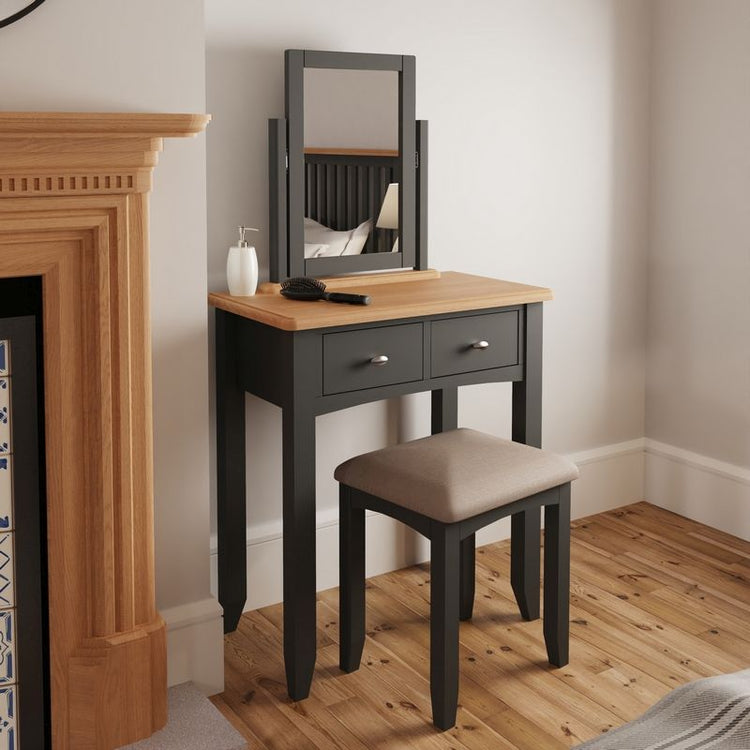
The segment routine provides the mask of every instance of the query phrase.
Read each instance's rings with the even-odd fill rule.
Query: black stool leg
[[[460,579],[460,540],[458,524],[441,524],[436,522],[432,524],[431,545],[430,676],[433,722],[441,731],[454,727],[457,711],[458,683],[458,646]]]
[[[461,575],[460,584],[460,620],[464,621],[472,619],[473,609],[475,594],[475,534],[472,534],[460,542],[460,571]]]
[[[534,620],[539,618],[540,550],[540,540],[541,518],[540,508],[537,507],[511,515],[511,583],[523,620]]]
[[[549,663],[562,668],[569,661],[569,599],[570,577],[570,483],[558,487],[559,504],[545,506],[544,592],[544,619],[543,628]]]
[[[340,547],[339,551],[340,561],[339,567],[340,575],[340,668],[347,673],[359,669],[365,638],[365,512],[363,508],[352,508],[352,490],[347,485],[340,484]]]

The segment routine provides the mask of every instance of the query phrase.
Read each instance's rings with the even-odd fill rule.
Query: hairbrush
[[[330,302],[366,305],[370,304],[370,297],[366,295],[332,292],[326,292],[326,285],[320,280],[307,277],[294,277],[281,282],[281,294],[289,299],[312,301],[323,299]]]

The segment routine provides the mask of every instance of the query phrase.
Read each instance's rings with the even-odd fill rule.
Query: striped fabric
[[[703,679],[675,689],[638,719],[595,739],[577,746],[581,750],[750,750],[750,669],[738,673]]]

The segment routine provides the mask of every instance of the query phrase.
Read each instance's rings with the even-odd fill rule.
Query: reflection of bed
[[[377,218],[389,183],[398,181],[398,151],[306,148],[304,156],[305,164],[305,216],[334,230],[343,231],[354,229],[370,218],[374,223]],[[391,251],[397,235],[397,230],[376,229],[374,225],[361,252],[366,253]]]
[[[328,257],[336,257],[361,254],[370,235],[374,222],[370,219],[363,222],[354,229],[342,231],[332,229],[306,216],[304,222],[304,259]]]

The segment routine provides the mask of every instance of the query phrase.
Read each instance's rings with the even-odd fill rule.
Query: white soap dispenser
[[[245,238],[245,233],[249,231],[260,231],[254,228],[245,226],[239,226],[239,245],[230,247],[227,259],[227,280],[229,293],[234,296],[247,296],[255,294],[258,280],[258,265],[255,247],[249,245]]]

